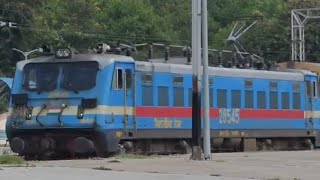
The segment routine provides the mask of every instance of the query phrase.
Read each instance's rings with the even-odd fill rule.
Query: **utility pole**
[[[204,159],[211,159],[211,154],[210,133],[210,127],[209,100],[209,86],[208,65],[208,35],[207,14],[207,0],[202,0],[202,49],[203,55],[202,53],[203,59],[203,66],[204,92],[204,133],[203,135],[204,139],[203,143],[204,155]]]
[[[193,82],[192,101],[192,154],[191,159],[196,160],[202,160],[202,149],[200,144],[201,140],[201,94],[200,90],[201,78],[200,72],[201,66],[201,13],[201,0],[192,0],[192,59],[193,75],[192,84]]]

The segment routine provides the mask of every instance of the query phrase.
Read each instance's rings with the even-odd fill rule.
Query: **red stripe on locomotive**
[[[303,119],[304,117],[304,111],[292,110],[261,110],[245,109],[241,109],[240,112],[240,118],[243,119],[289,119],[287,120],[294,119]],[[139,117],[166,117],[171,118],[169,117],[176,118],[191,118],[192,116],[192,109],[190,108],[178,108],[156,107],[137,107],[136,110],[136,116]],[[219,116],[219,109],[212,109],[214,108],[210,109],[210,117],[213,118],[218,118]]]
[[[243,119],[249,119],[253,118],[258,119],[289,119],[287,120],[294,119],[303,119],[304,117],[304,111],[294,110],[258,110],[244,109],[240,111],[240,118]]]

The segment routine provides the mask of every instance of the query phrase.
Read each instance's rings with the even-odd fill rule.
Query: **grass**
[[[213,160],[216,162],[221,162],[219,163],[225,162],[227,161],[220,159],[217,160]]]
[[[91,169],[98,170],[102,170],[109,171],[113,171],[111,170],[113,169],[109,168],[103,166],[99,166],[101,167],[96,167]]]
[[[19,165],[26,164],[24,159],[22,157],[11,155],[1,155],[0,158],[0,165]]]
[[[276,177],[272,178],[267,180],[280,180],[280,178],[279,177]]]
[[[122,161],[116,160],[112,160],[108,161],[108,163],[120,163]]]
[[[161,172],[155,171],[146,171],[146,173],[159,173]]]
[[[133,154],[122,154],[117,156],[114,158],[119,159],[144,159],[149,158],[152,156],[148,156]]]

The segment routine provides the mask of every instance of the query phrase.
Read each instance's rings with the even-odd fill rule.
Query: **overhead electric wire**
[[[14,12],[22,14],[28,14],[31,12],[25,11],[18,10],[20,11],[16,10],[6,9],[0,8],[0,11],[3,11]]]

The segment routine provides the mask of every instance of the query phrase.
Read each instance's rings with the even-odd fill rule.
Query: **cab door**
[[[318,89],[317,85],[318,81],[317,76],[313,76],[310,75],[306,76],[306,82],[305,80],[306,86],[306,93],[305,97],[306,103],[305,112],[306,110],[305,122],[306,128],[309,130],[313,130],[315,127],[315,122],[320,120],[319,119],[319,118],[315,116],[317,108],[317,107],[319,103],[317,99],[318,95]]]
[[[121,119],[122,127],[125,132],[130,134],[135,127],[135,118],[134,111],[135,107],[134,94],[134,70],[135,66],[134,63],[116,63],[115,65],[114,78],[115,79],[114,83],[114,93],[112,99],[114,99],[113,105],[114,104],[116,104],[117,108],[117,112],[119,113]]]

